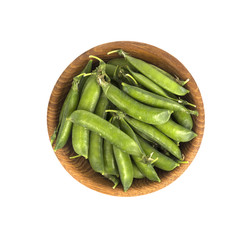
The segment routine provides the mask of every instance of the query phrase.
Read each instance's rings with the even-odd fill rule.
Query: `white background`
[[[251,45],[250,28],[251,18],[249,1],[141,1],[25,1],[1,1],[0,12],[1,36],[0,40],[1,82],[0,102],[1,110],[0,195],[0,239],[6,240],[13,239],[163,239],[251,239],[250,226],[251,206],[250,187],[251,179],[250,134],[250,93]],[[68,64],[85,51],[99,44],[119,40],[129,40],[143,42],[154,45],[172,54],[182,62],[195,78],[203,97],[206,116],[206,125],[204,137],[201,147],[193,163],[181,177],[169,186],[157,192],[144,196],[129,198],[113,197],[96,192],[80,184],[69,175],[60,164],[50,146],[47,131],[46,118],[48,101],[55,82]]]

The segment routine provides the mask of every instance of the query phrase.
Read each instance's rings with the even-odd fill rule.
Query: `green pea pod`
[[[135,164],[136,163],[132,163],[133,165],[133,177],[137,179],[141,179],[145,177]]]
[[[75,110],[76,110],[79,99],[78,85],[79,81],[73,81],[72,86],[66,98],[65,104],[63,104],[63,110],[60,114],[59,121],[61,121],[60,124],[57,137],[56,138],[56,144],[54,150],[55,151],[64,147],[68,140],[71,133],[72,126],[72,122],[66,119],[71,115],[71,113]]]
[[[123,91],[136,100],[137,100],[145,104],[155,107],[161,108],[168,109],[172,111],[178,111],[185,112],[191,114],[198,115],[198,111],[190,110],[186,108],[182,105],[170,99],[163,97],[140,88],[139,87],[131,86],[125,83],[122,83],[123,89]]]
[[[170,171],[174,169],[179,166],[181,165],[169,157],[163,154],[157,150],[149,144],[144,139],[137,135],[138,138],[141,144],[141,145],[146,153],[147,154],[152,155],[152,158],[158,159],[153,163],[154,166],[158,168],[166,171]]]
[[[130,68],[128,68],[128,70],[134,79],[144,87],[149,90],[155,93],[164,97],[169,97],[167,93],[159,86],[149,79],[140,73],[135,72]]]
[[[119,172],[119,174],[123,187],[124,191],[126,192],[130,187],[132,185],[134,173],[133,168],[132,162],[129,154],[125,152],[113,145],[113,148],[114,154],[118,168]],[[117,127],[119,127],[119,123],[118,123],[116,118],[113,122],[113,124]]]
[[[67,95],[62,106],[59,117],[59,122],[57,127],[54,131],[52,136],[51,137],[51,144],[52,146],[57,136],[57,134],[62,122],[63,115],[65,111],[66,106],[68,106],[69,100],[70,100],[72,95],[73,95],[73,90],[70,89],[70,90]],[[81,80],[73,78],[73,82],[74,84],[78,84],[79,86],[79,81]]]
[[[193,120],[190,114],[185,112],[186,111],[180,111],[176,110],[178,111],[174,111],[172,115],[176,121],[178,123],[184,127],[190,130],[192,130],[193,126]],[[181,101],[183,105],[189,105],[195,107],[197,106],[195,105],[190,103],[184,100],[179,99],[173,94],[168,93],[171,97],[175,99],[179,102]]]
[[[72,91],[69,91],[63,104],[60,112],[58,125],[57,126],[52,135],[50,141],[51,139],[51,144],[52,146],[57,136],[58,131],[61,125],[62,121],[63,114],[65,110],[66,105],[67,105],[72,94]]]
[[[125,116],[125,120],[134,128],[138,130],[144,134],[152,140],[160,145],[171,153],[172,155],[181,160],[182,159],[182,155],[180,150],[178,146],[170,139],[165,135],[157,129],[151,125],[145,123],[132,118],[128,116]]]
[[[157,148],[157,145],[153,140],[148,137],[143,133],[139,131],[136,129],[134,129],[135,133],[140,136],[147,141],[152,145],[155,145]]]
[[[130,157],[130,155],[124,152],[120,149],[113,145],[113,149],[115,157],[119,172],[121,183],[122,181],[123,188],[125,192],[129,189],[132,184],[133,180],[133,176],[134,176],[132,163]]]
[[[78,106],[77,110],[86,110],[92,112],[94,112],[96,106],[100,95],[101,89],[96,79],[97,76],[94,72],[93,75],[89,76],[83,88],[83,90]],[[79,155],[83,156],[87,159],[88,158],[89,144],[89,130],[81,126],[74,124],[73,123],[72,136],[72,143],[74,151]]]
[[[103,150],[103,140],[97,133],[93,132],[90,133],[89,148],[89,152],[88,159],[91,166],[94,171],[102,174],[103,176],[105,172],[104,169]]]
[[[134,162],[142,174],[150,180],[152,181],[156,181],[160,182],[160,180],[153,166],[150,164],[143,163],[141,159],[140,158],[136,156],[132,156],[132,157],[134,161]]]
[[[79,85],[78,85],[80,96],[82,95],[82,90],[85,83],[88,77],[89,76],[78,75],[76,76],[72,79],[77,80],[79,81]],[[89,60],[85,67],[81,72],[80,74],[86,73],[90,73],[92,68],[92,64],[93,60]]]
[[[135,141],[138,145],[142,153],[142,155],[147,155],[143,152],[145,151],[143,150],[137,137],[133,130],[130,126],[124,119],[125,118],[119,118],[120,122],[120,127],[122,131],[123,131]]]
[[[103,138],[98,134],[94,132],[90,132],[89,154],[89,162],[93,170],[100,173],[104,176],[105,171],[103,153]],[[106,110],[109,104],[109,103],[104,93],[102,93],[99,99],[94,113],[98,116],[102,118],[106,118]]]
[[[155,170],[151,164],[148,164],[143,162],[141,157],[133,156],[132,157],[137,167],[143,175],[149,179],[149,180],[161,182]],[[120,126],[123,131],[129,136],[133,138],[138,144],[142,150],[142,153],[146,156],[145,152],[144,152],[136,135],[134,132],[124,119],[125,118],[120,118]]]
[[[163,109],[151,107],[143,104],[135,100],[113,85],[107,82],[101,80],[100,84],[108,99],[118,108],[122,111],[131,116],[141,121],[151,124],[161,124],[169,120],[170,116],[173,112],[170,110]]]
[[[104,144],[103,148],[104,152],[104,158],[105,172],[108,174],[112,175],[119,176],[117,167],[113,152],[113,148],[112,144],[108,141],[104,139]]]
[[[155,125],[155,127],[161,131],[163,133],[172,139],[178,142],[187,142],[191,140],[197,136],[197,134],[190,130],[176,123],[170,119],[169,120],[169,121],[163,124],[159,125]]]
[[[174,118],[177,122],[178,123],[184,127],[190,130],[192,130],[193,126],[193,120],[190,114],[189,114],[185,112],[177,111],[172,114]]]
[[[180,80],[178,77],[175,77],[171,75],[171,74],[160,68],[152,64],[150,65],[152,66],[162,73],[163,74],[170,78],[172,80],[178,83],[179,85],[183,86],[190,80],[188,79],[185,81]]]
[[[171,79],[170,78],[159,71],[150,64],[140,59],[130,56],[122,50],[121,49],[119,50],[115,50],[110,52],[111,53],[113,52],[117,52],[122,56],[132,65],[140,72],[150,79],[158,85],[167,90],[177,95],[182,96],[186,95],[190,91],[181,86],[176,82]]]
[[[138,145],[132,138],[127,135],[122,131],[109,122],[100,117],[95,114],[88,111],[82,110],[75,110],[68,119],[69,120],[76,124],[88,129],[88,130],[93,131],[97,133],[102,137],[107,140],[112,144],[119,148],[126,153],[142,157],[142,154],[140,149]]]

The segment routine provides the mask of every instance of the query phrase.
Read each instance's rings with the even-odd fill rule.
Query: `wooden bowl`
[[[182,79],[191,79],[185,87],[191,91],[186,97],[192,103],[196,104],[199,115],[198,117],[193,117],[194,123],[194,131],[199,135],[194,139],[187,143],[181,144],[181,151],[185,154],[188,164],[184,164],[170,172],[166,172],[161,170],[156,170],[162,182],[153,182],[146,179],[135,179],[130,189],[126,192],[123,191],[121,184],[115,189],[112,189],[113,184],[108,180],[99,174],[93,171],[88,161],[82,157],[73,159],[68,158],[75,155],[71,143],[70,138],[66,146],[55,153],[60,162],[69,174],[82,184],[90,188],[99,192],[115,196],[125,196],[125,197],[142,195],[151,193],[161,189],[167,186],[174,181],[189,167],[196,155],[200,146],[202,140],[204,129],[204,111],[202,98],[198,87],[192,76],[184,66],[174,57],[168,53],[156,47],[144,43],[128,41],[119,41],[103,44],[95,47],[82,54],[73,61],[65,70],[56,82],[49,101],[47,115],[47,123],[49,138],[58,124],[58,119],[61,107],[68,92],[71,86],[72,80],[74,76],[78,75],[89,60],[89,55],[94,55],[104,60],[108,60],[117,57],[117,54],[107,55],[107,52],[116,49],[123,49],[131,55],[151,63],[171,73],[176,75]]]

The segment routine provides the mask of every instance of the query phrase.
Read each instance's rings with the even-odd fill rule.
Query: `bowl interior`
[[[184,66],[174,57],[168,53],[156,47],[143,43],[135,42],[121,41],[103,44],[93,48],[82,54],[78,57],[66,68],[57,81],[52,91],[48,106],[47,117],[47,123],[49,138],[58,124],[58,119],[61,107],[68,92],[71,86],[73,77],[79,74],[89,60],[89,55],[94,55],[106,61],[119,56],[117,54],[107,55],[107,52],[116,49],[123,49],[131,55],[153,64],[182,79],[190,79],[186,86],[190,92],[185,98],[196,105],[199,113],[199,117],[193,117],[194,125],[193,130],[199,135],[194,139],[187,143],[180,143],[181,152],[184,153],[188,164],[184,164],[170,172],[168,172],[156,169],[161,181],[160,183],[150,181],[146,179],[135,179],[130,189],[126,192],[124,192],[120,183],[115,189],[112,189],[113,184],[108,180],[99,174],[93,171],[88,161],[82,157],[73,159],[68,158],[75,155],[71,143],[70,138],[66,146],[55,153],[60,162],[69,174],[82,184],[90,188],[99,192],[115,196],[135,196],[147,194],[156,191],[165,187],[177,179],[189,166],[196,155],[202,140],[204,129],[204,110],[202,98],[198,87],[192,76]]]

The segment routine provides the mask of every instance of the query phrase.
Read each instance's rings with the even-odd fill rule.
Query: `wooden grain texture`
[[[144,43],[127,41],[119,41],[100,45],[89,50],[78,57],[66,68],[57,81],[54,87],[49,100],[47,115],[47,123],[49,138],[58,124],[58,119],[61,107],[66,96],[70,88],[73,77],[80,73],[89,60],[89,55],[94,55],[106,60],[118,57],[117,53],[107,56],[107,52],[116,49],[123,49],[131,55],[151,63],[171,73],[176,75],[182,79],[191,79],[185,87],[191,91],[186,97],[189,101],[195,103],[200,116],[193,118],[194,122],[194,126],[193,130],[199,135],[190,142],[181,144],[181,150],[184,153],[189,164],[183,164],[171,172],[167,172],[160,170],[157,171],[162,182],[152,182],[146,179],[135,179],[131,188],[126,192],[123,191],[121,184],[115,189],[112,189],[113,184],[108,180],[99,174],[94,172],[91,168],[89,162],[83,158],[70,159],[69,157],[75,155],[71,145],[71,140],[70,138],[66,146],[55,153],[60,162],[69,174],[82,184],[92,189],[102,193],[117,196],[123,196],[127,197],[136,196],[152,193],[167,186],[177,179],[190,165],[198,152],[203,136],[205,121],[203,102],[198,86],[190,73],[177,59],[168,53],[156,47]]]

